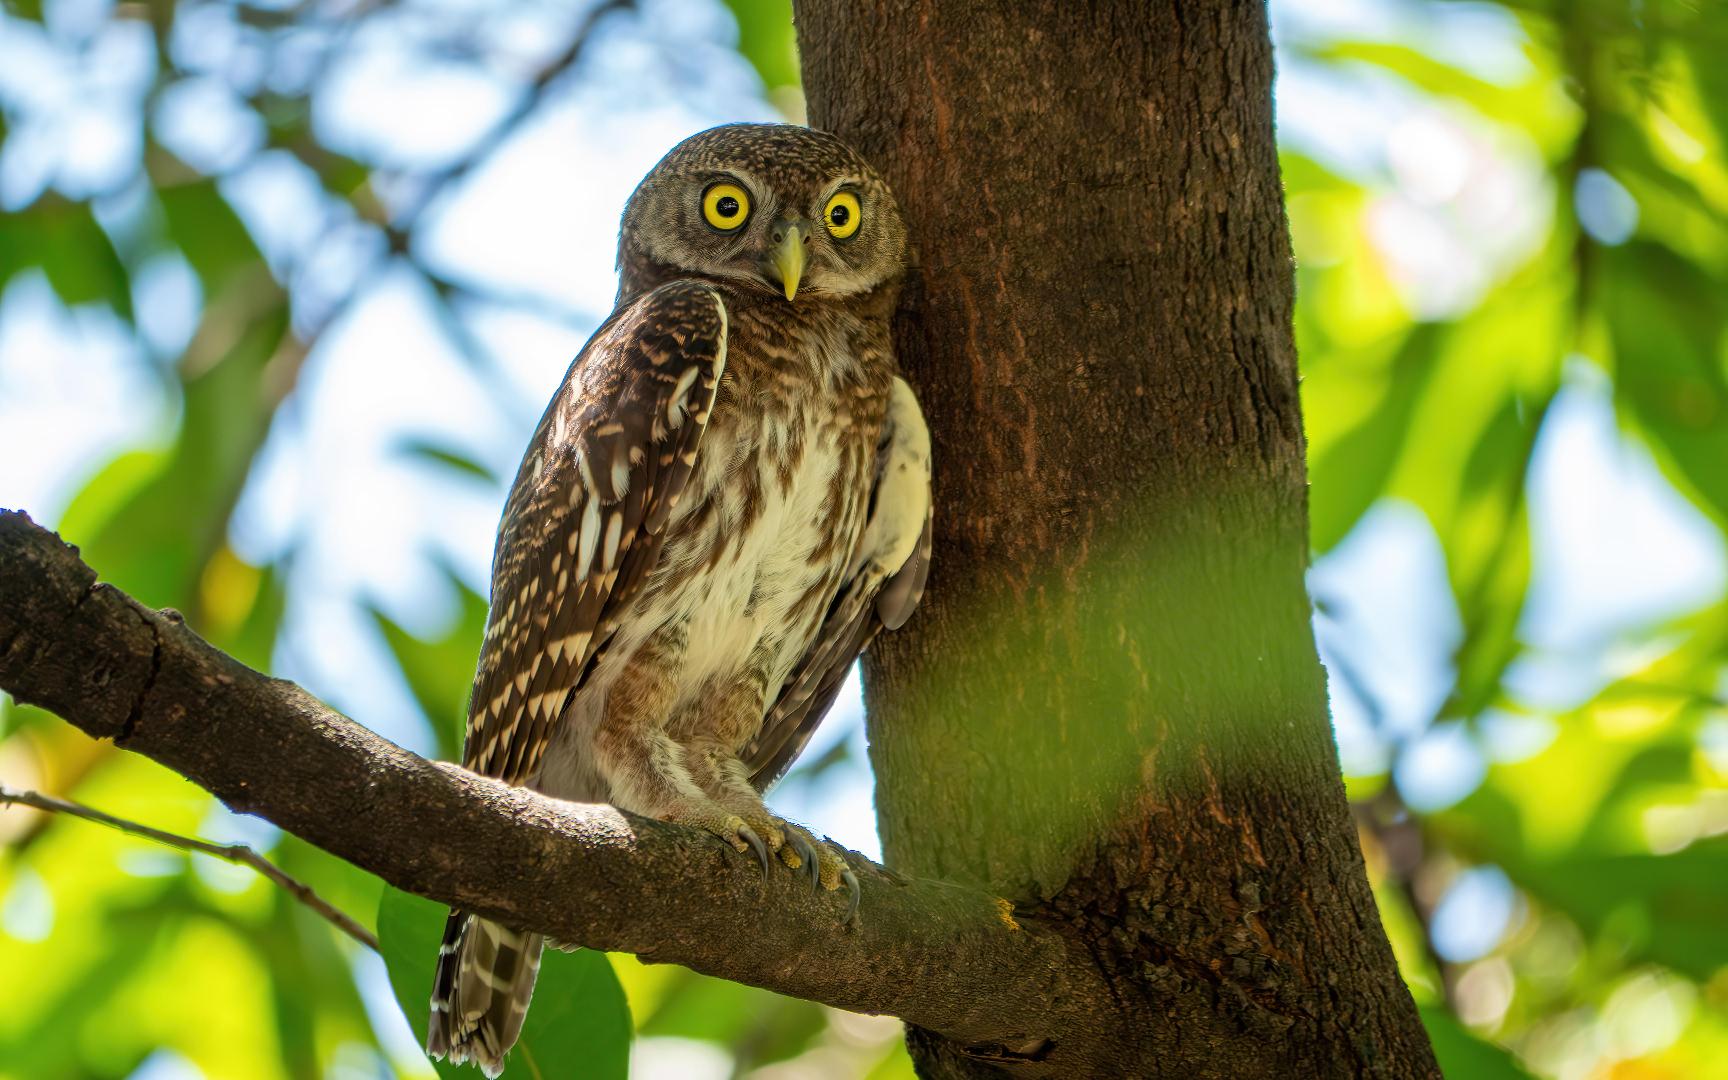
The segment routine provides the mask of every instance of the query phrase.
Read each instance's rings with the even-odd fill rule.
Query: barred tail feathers
[[[505,1055],[520,1035],[538,971],[543,947],[542,935],[521,932],[461,911],[451,911],[439,953],[433,989],[427,1047],[430,1056],[447,1058],[452,1064],[472,1062],[488,1077],[496,1078],[503,1072]]]

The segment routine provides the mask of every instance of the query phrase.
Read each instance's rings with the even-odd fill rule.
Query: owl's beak
[[[767,263],[775,269],[788,302],[795,298],[803,273],[805,264],[805,241],[810,232],[807,222],[794,222],[778,221],[773,231],[774,246],[769,253]]]

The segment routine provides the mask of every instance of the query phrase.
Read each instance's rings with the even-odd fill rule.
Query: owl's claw
[[[757,855],[764,878],[768,875],[770,866],[768,850],[767,846],[761,837],[747,824],[741,822],[736,826],[735,834],[738,838],[746,842]]]
[[[849,867],[841,871],[841,880],[846,886],[849,893],[848,906],[842,922],[843,927],[857,924],[857,915],[861,898],[861,889],[859,881],[854,873]]]
[[[764,876],[768,876],[772,854],[810,884],[812,895],[836,891],[844,885],[848,894],[843,926],[856,924],[862,890],[857,877],[834,846],[816,839],[802,828],[765,813],[732,819],[726,835],[738,851],[753,849],[762,863]]]
[[[769,846],[755,828],[739,816],[697,805],[680,812],[667,813],[662,819],[702,829],[716,836],[739,853],[754,851],[765,879],[769,868]],[[778,840],[777,833],[770,832],[771,836]]]
[[[786,860],[793,869],[803,869],[809,881],[812,896],[818,892],[820,885],[820,861],[814,845],[799,830],[789,829],[787,833],[789,846],[797,857],[797,862]]]
[[[813,892],[824,890],[833,892],[844,886],[848,892],[847,905],[842,926],[856,924],[861,897],[861,888],[858,879],[840,853],[840,849],[830,843],[817,843],[815,858],[809,861]]]

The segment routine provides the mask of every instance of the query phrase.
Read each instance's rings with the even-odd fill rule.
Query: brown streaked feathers
[[[533,779],[566,695],[579,689],[658,556],[666,524],[689,478],[725,362],[725,311],[716,292],[696,282],[673,282],[641,298],[607,320],[572,366],[561,393],[549,404],[517,476],[502,525],[493,567],[493,607],[472,694],[463,765],[519,785]]]
[[[871,167],[833,135],[785,125],[731,125],[696,134],[670,151],[630,196],[620,233],[617,306],[574,361],[538,425],[507,500],[493,561],[489,618],[470,701],[463,760],[467,768],[559,797],[593,801],[706,830],[741,852],[755,851],[766,874],[775,858],[837,895],[836,926],[854,917],[858,885],[842,854],[767,810],[761,795],[802,752],[858,656],[881,630],[905,623],[922,592],[930,561],[929,437],[914,394],[895,366],[888,325],[907,265],[907,236],[891,191]],[[524,1025],[544,942],[540,936],[453,910],[438,957],[427,1051],[498,1076]],[[737,193],[738,221],[708,218],[703,195],[721,183]]]

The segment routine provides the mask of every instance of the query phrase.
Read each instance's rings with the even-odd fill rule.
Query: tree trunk
[[[983,885],[1015,899],[1014,919],[1052,924],[1091,956],[1117,996],[1112,1029],[1135,1033],[1121,1075],[1173,1077],[1438,1076],[1430,1045],[1381,927],[1344,795],[1309,620],[1304,455],[1291,324],[1293,277],[1272,127],[1272,54],[1263,4],[1231,1],[1061,3],[798,0],[797,23],[812,124],[845,136],[882,169],[901,198],[922,262],[896,333],[902,363],[923,400],[936,440],[936,561],[929,592],[909,628],[878,641],[866,671],[880,826],[887,863],[905,873]],[[1036,1040],[967,1046],[913,1027],[908,1040],[922,1076],[969,1077],[1024,1071],[1066,1076],[1077,1049]]]

